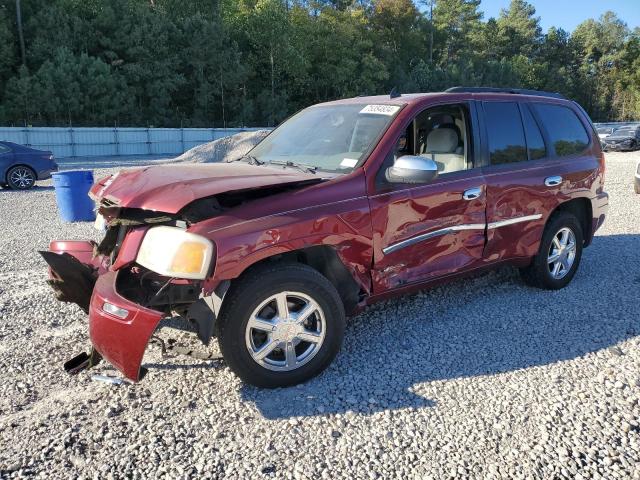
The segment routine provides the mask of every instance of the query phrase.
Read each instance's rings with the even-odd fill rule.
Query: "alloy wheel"
[[[17,167],[12,169],[9,175],[9,181],[10,185],[16,188],[21,189],[27,189],[31,187],[35,182],[35,178],[33,172],[29,168],[23,167]]]
[[[313,298],[301,292],[284,291],[271,296],[261,303],[253,312],[248,321],[245,334],[246,347],[254,361],[263,367],[275,371],[289,371],[294,370],[309,362],[320,350],[324,341],[326,330],[326,322],[323,310]]]
[[[552,241],[549,249],[547,261],[550,274],[555,279],[560,279],[567,275],[571,268],[575,260],[576,254],[576,240],[574,232],[569,227],[564,227],[557,232]]]

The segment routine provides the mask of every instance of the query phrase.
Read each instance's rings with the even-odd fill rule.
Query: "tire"
[[[566,212],[557,212],[551,216],[545,228],[540,245],[539,251],[530,266],[520,269],[522,277],[527,284],[531,286],[544,289],[555,290],[565,287],[572,279],[576,272],[580,262],[583,248],[584,238],[582,228],[579,221],[573,214]],[[554,241],[562,243],[562,237],[566,231],[568,238],[567,245],[574,244],[574,249],[566,248],[561,251],[558,261],[551,263],[550,260],[553,253],[558,251],[557,245]],[[562,264],[554,276],[555,268],[558,263]],[[564,257],[566,264],[561,261]],[[573,242],[570,240],[573,235]]]
[[[259,268],[249,273],[231,288],[225,299],[216,326],[218,341],[223,356],[230,369],[245,382],[257,387],[274,388],[295,385],[306,381],[322,372],[334,359],[341,347],[344,335],[345,323],[344,306],[336,289],[323,275],[308,266],[300,264],[275,264]],[[311,313],[304,324],[296,321],[296,317],[306,306]],[[287,315],[280,315],[280,309],[284,304],[282,298],[286,298]],[[313,343],[300,339],[297,334],[313,339]],[[286,317],[288,321],[280,321],[279,317]]]
[[[636,180],[634,183],[634,190],[636,194],[640,194],[640,182],[639,184]]]
[[[6,177],[6,181],[9,187],[14,190],[28,190],[34,186],[37,178],[35,172],[30,167],[19,165],[11,168],[7,171]]]

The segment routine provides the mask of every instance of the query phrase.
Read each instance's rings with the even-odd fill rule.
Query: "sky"
[[[579,24],[589,18],[597,18],[607,10],[613,11],[631,28],[640,26],[640,0],[527,0],[536,8],[536,15],[541,17],[541,26],[545,32],[552,26],[560,27],[570,32]],[[481,0],[480,10],[484,12],[484,20],[493,17],[498,17],[501,9],[508,7],[510,0]]]

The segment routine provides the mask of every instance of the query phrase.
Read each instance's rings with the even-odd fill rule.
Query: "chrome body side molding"
[[[537,220],[542,218],[542,214],[536,214],[532,215],[517,217],[504,220],[489,223],[487,227],[489,229],[493,229],[515,224],[517,223],[530,221]]]
[[[457,225],[440,229],[415,236],[383,248],[383,253],[388,254],[414,244],[420,242],[436,237],[465,230],[485,230],[485,224],[460,224],[462,225]]]
[[[421,234],[401,241],[390,245],[382,249],[383,253],[386,255],[415,244],[432,238],[466,230],[476,230],[493,229],[528,221],[537,220],[542,218],[542,214],[535,214],[526,216],[516,217],[487,224],[466,224],[456,225]]]

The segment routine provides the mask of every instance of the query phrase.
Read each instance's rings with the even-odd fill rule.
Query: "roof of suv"
[[[453,87],[443,92],[415,93],[402,94],[396,97],[388,95],[361,96],[343,99],[323,103],[323,105],[352,104],[378,104],[401,105],[412,104],[429,97],[479,98],[500,98],[505,99],[517,97],[525,97],[529,99],[545,99],[562,100],[567,101],[567,99],[560,94],[556,93],[531,90],[513,89],[502,89],[487,87]]]

